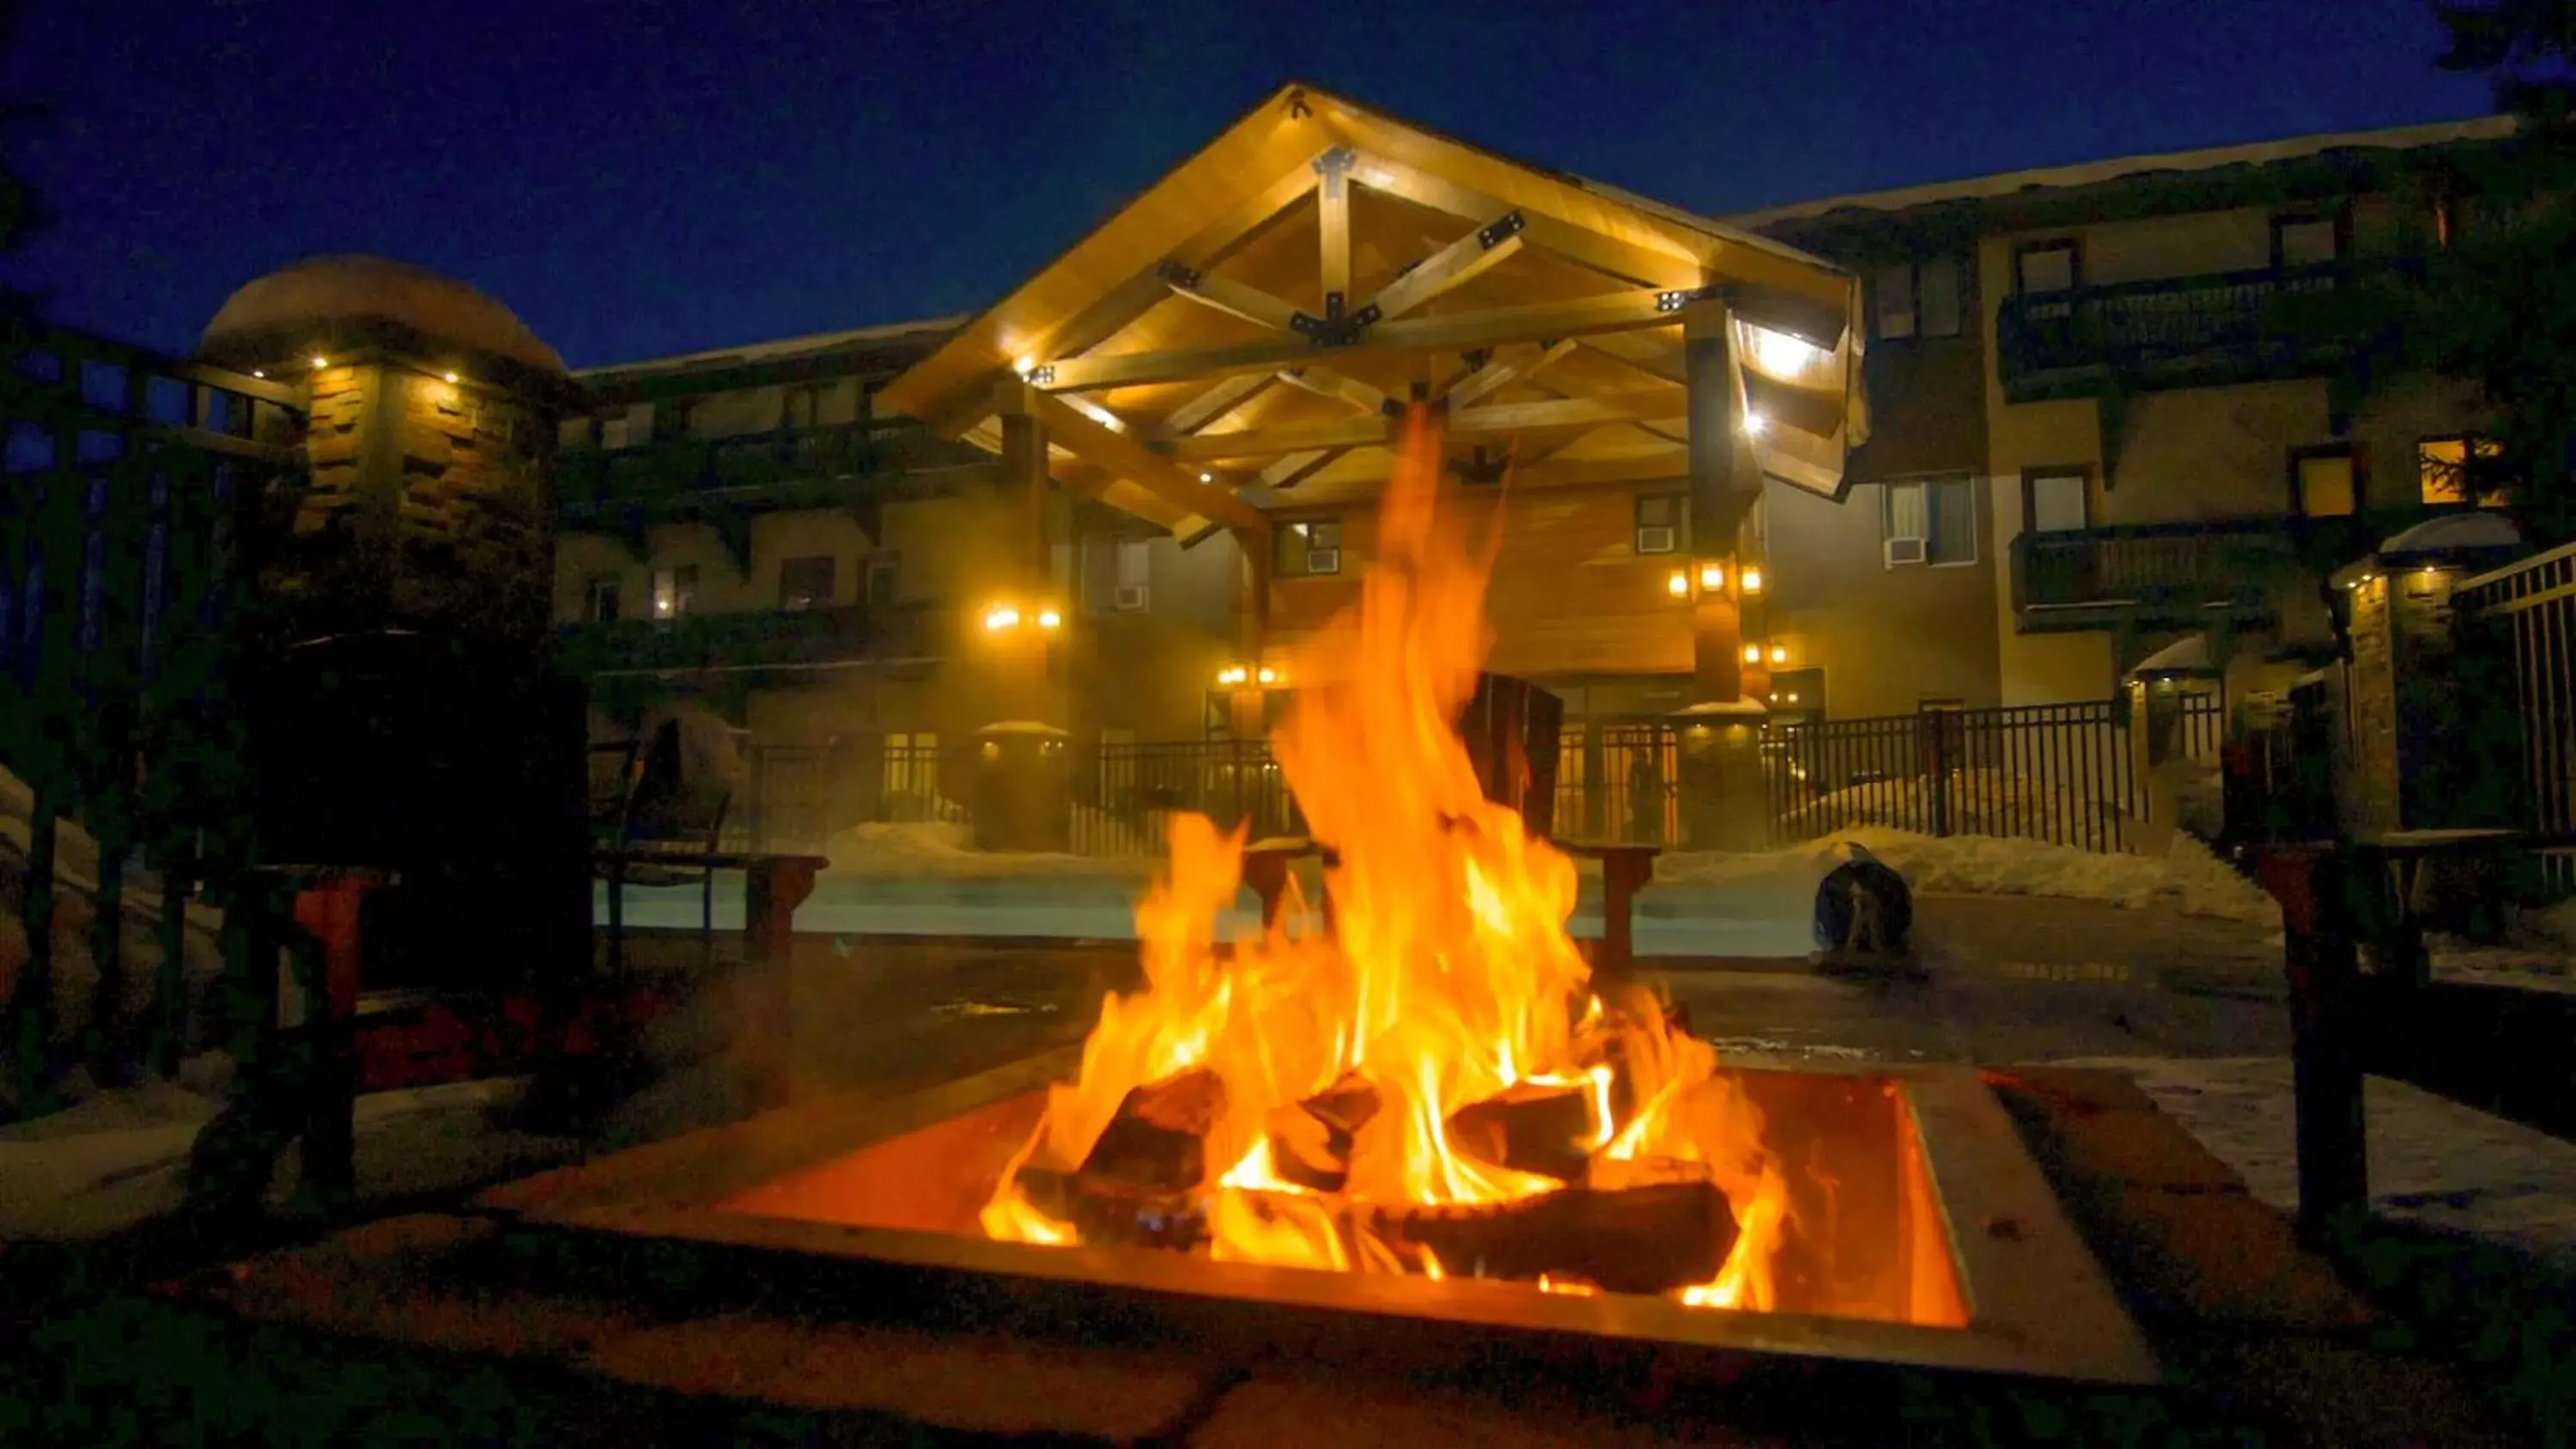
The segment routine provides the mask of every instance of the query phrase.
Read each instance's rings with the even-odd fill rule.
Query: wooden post
[[[763,1109],[784,1105],[791,1099],[796,1070],[792,983],[793,923],[795,909],[812,894],[820,861],[808,856],[760,855],[746,864],[744,933],[745,957],[740,978],[742,1011],[730,1046],[752,1101]]]
[[[359,1087],[355,1024],[361,985],[362,945],[361,914],[366,893],[386,883],[384,877],[368,871],[333,872],[295,892],[293,921],[320,942],[322,972],[318,990],[307,989],[310,1008],[318,1008],[310,1027],[313,1036],[312,1071],[302,1142],[302,1185],[324,1211],[335,1215],[355,1201],[354,1104]]]
[[[2300,1228],[2313,1241],[2366,1212],[2369,1204],[2360,1043],[2361,1007],[2355,937],[2352,862],[2344,847],[2337,845],[2269,847],[2257,856],[2257,879],[2281,903],[2293,1030],[2294,1103]]]
[[[1694,552],[1676,561],[1696,576],[1699,557],[1724,558],[1728,564],[1727,588],[1697,591],[1694,613],[1694,675],[1697,695],[1702,702],[1729,702],[1742,698],[1744,683],[1741,614],[1733,592],[1735,543],[1741,519],[1760,492],[1760,474],[1743,434],[1741,370],[1734,349],[1735,327],[1726,302],[1706,298],[1682,306],[1687,391],[1690,521]]]

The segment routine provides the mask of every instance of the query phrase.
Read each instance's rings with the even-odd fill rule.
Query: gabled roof
[[[882,405],[997,448],[996,408],[1034,413],[1045,422],[1054,477],[1185,533],[1218,519],[1249,528],[1280,489],[1365,485],[1384,476],[1392,409],[1409,395],[1451,402],[1451,440],[1547,453],[1569,480],[1682,476],[1686,472],[1681,313],[1697,299],[1724,295],[1742,332],[1737,344],[1747,396],[1775,422],[1758,445],[1765,468],[1826,493],[1839,487],[1843,447],[1858,436],[1856,283],[1845,271],[1774,240],[1568,174],[1509,160],[1308,85],[1284,86],[882,390]]]

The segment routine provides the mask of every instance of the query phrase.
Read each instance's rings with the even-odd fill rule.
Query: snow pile
[[[1946,782],[1948,820],[1953,833],[2018,838],[2049,838],[2095,850],[2112,850],[2134,826],[2123,807],[1993,769],[1951,771]],[[1917,776],[1849,786],[1817,797],[1781,816],[1779,826],[1787,834],[1814,835],[1871,827],[1918,831],[1934,825],[1939,803],[1929,777]]]
[[[2468,1108],[2406,1084],[2374,1077],[2365,1080],[2365,1107],[2372,1206],[2384,1216],[2495,1239],[2535,1254],[2576,1261],[2576,1146]],[[2286,1059],[2092,1058],[2057,1064],[2124,1071],[2164,1111],[2243,1178],[2253,1196],[2285,1211],[2295,1210],[2297,1193],[2291,1065]]]
[[[2271,899],[2192,838],[2176,834],[2165,857],[2106,854],[2026,839],[1968,835],[1938,838],[1898,830],[1871,828],[1838,832],[1831,839],[1857,843],[1897,871],[1915,893],[2028,895],[2104,902],[2132,909],[2160,908],[2262,924],[2278,924],[2278,911]],[[1658,882],[1739,887],[1776,871],[1782,855],[1812,856],[1821,846],[1812,844],[1772,853],[1673,853],[1658,860]]]
[[[972,849],[970,827],[955,821],[862,824],[839,832],[826,841],[824,853],[834,874],[877,879],[969,879],[1024,876],[1139,875],[1153,864],[1153,858],[1144,854],[1113,858],[1070,854],[985,852]]]
[[[2496,549],[2518,547],[2522,541],[2519,530],[2509,519],[2486,511],[2446,515],[2427,520],[2381,540],[2376,551],[2383,555],[2406,554],[2462,549]]]

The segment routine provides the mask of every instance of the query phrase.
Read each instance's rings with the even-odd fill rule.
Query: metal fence
[[[2511,671],[2514,708],[2519,717],[2520,827],[2552,835],[2576,833],[2576,544],[2545,552],[2462,582],[2451,599],[2462,628],[2462,646]],[[2541,856],[2547,881],[2557,892],[2576,890],[2576,858],[2554,850]]]
[[[1072,839],[1076,853],[1098,855],[1159,855],[1168,850],[1168,823],[1175,813],[1199,813],[1228,829],[1247,824],[1252,839],[1301,833],[1304,827],[1279,766],[1264,740],[1214,740],[1163,744],[1103,743],[1091,759],[1076,761]]]
[[[1763,742],[1764,778],[1776,838],[1790,842],[1861,827],[1884,827],[1938,836],[1977,835],[2023,838],[2103,852],[2121,851],[2150,812],[2149,793],[2137,770],[2131,720],[2119,700],[1973,710],[1931,709],[1911,715],[1828,721],[1788,727]],[[2222,704],[2214,695],[2189,695],[2179,700],[2175,751],[2186,758],[2214,763],[2226,729]]]

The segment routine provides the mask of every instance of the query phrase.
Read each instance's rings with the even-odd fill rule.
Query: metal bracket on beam
[[[1721,285],[1710,285],[1697,288],[1665,290],[1658,293],[1656,299],[1656,310],[1660,313],[1678,313],[1691,302],[1716,299],[1726,294],[1726,288]]]
[[[1516,210],[1491,223],[1478,231],[1477,236],[1481,249],[1488,251],[1525,229],[1527,224],[1526,219],[1522,213]]]
[[[1318,318],[1299,311],[1291,320],[1291,328],[1309,339],[1319,348],[1347,346],[1359,342],[1369,327],[1382,317],[1381,309],[1373,303],[1355,312],[1342,316]]]

